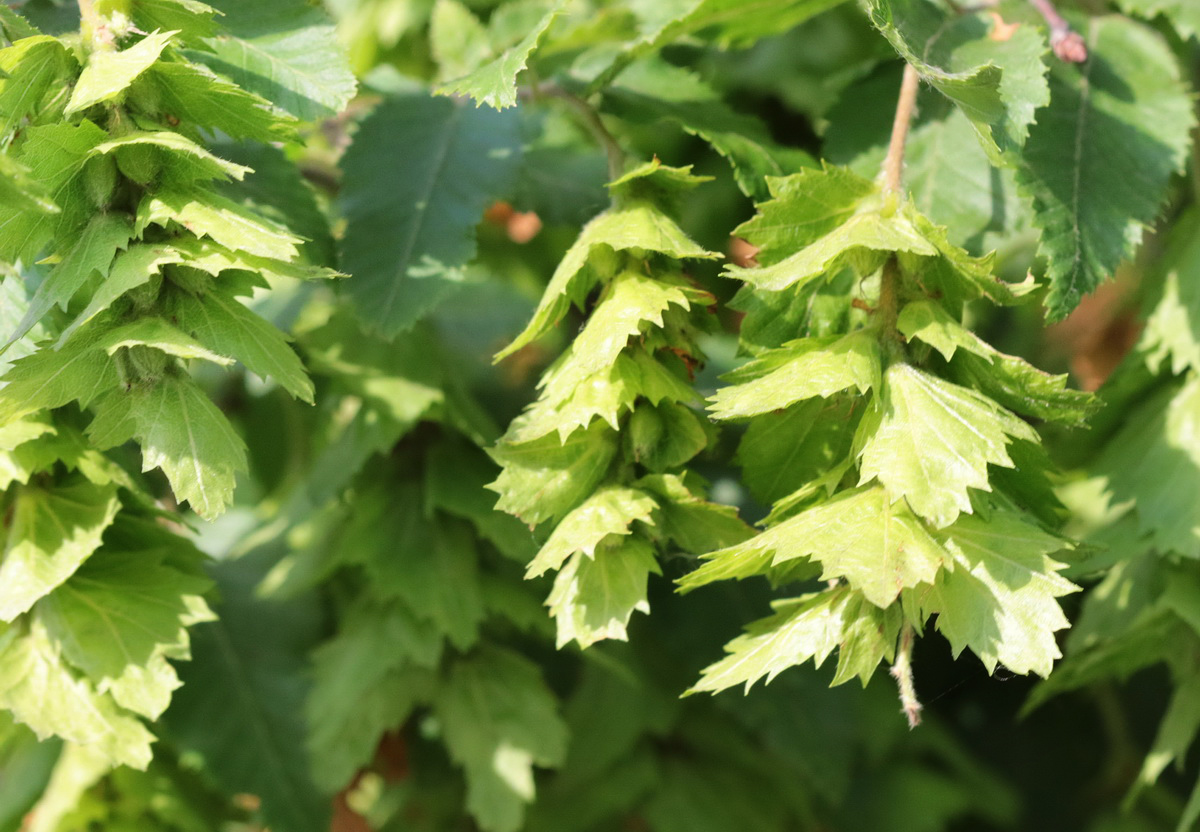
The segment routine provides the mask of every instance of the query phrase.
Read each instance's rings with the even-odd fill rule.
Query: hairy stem
[[[1062,60],[1073,63],[1082,63],[1088,59],[1087,46],[1082,36],[1071,28],[1069,24],[1059,13],[1051,0],[1029,0],[1042,16],[1050,28],[1050,44],[1056,56]]]
[[[910,64],[906,64],[901,85],[887,153],[884,160],[881,173],[883,190],[888,194],[897,195],[901,192],[906,142],[915,113],[919,84],[919,72]],[[900,281],[900,270],[897,258],[893,254],[882,269],[878,310],[885,344],[891,350],[898,352],[902,349],[902,342],[896,327],[899,310],[898,289]]]
[[[896,679],[903,711],[907,719],[910,729],[917,727],[921,720],[920,714],[922,707],[916,695],[911,662],[912,650],[915,638],[914,630],[911,624],[906,622],[901,632],[895,661],[890,670],[891,675]]]
[[[902,183],[905,148],[907,139],[914,114],[919,84],[919,76],[916,69],[910,64],[906,64],[902,81],[887,153],[883,163],[882,171],[883,189],[889,192],[900,192]]]

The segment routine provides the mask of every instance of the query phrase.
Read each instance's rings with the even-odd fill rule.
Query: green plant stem
[[[923,708],[916,695],[911,662],[912,650],[915,639],[915,633],[911,624],[906,622],[901,632],[895,661],[889,671],[898,684],[902,710],[907,719],[910,729],[917,727],[921,721],[920,713]]]
[[[556,84],[548,82],[531,89],[530,96],[535,98],[541,96],[558,99],[569,105],[576,113],[586,128],[606,153],[610,181],[618,179],[624,172],[625,157],[623,151],[615,138],[606,126],[597,110],[583,98]]]

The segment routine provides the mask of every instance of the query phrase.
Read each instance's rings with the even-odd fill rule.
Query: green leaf
[[[905,252],[934,257],[939,251],[926,239],[907,214],[888,207],[876,184],[844,169],[827,167],[820,170],[808,170],[780,179],[768,180],[773,199],[758,206],[760,213],[734,231],[762,249],[758,258],[763,265],[757,268],[728,267],[725,274],[771,292],[805,284],[818,277],[835,272],[856,251],[879,252],[870,271],[881,265],[884,252]]]
[[[286,262],[282,260],[250,254],[244,251],[233,251],[210,240],[187,237],[175,237],[170,240],[171,247],[183,255],[186,265],[215,276],[227,271],[253,272],[268,280],[277,279],[303,280],[336,278],[343,276],[329,269],[310,265],[300,262]]]
[[[166,475],[177,500],[189,503],[193,511],[205,519],[212,519],[222,513],[231,500],[236,472],[246,470],[246,447],[226,418],[195,383],[188,379],[167,377],[149,388],[135,387],[129,394],[139,442],[142,448],[143,471],[161,468]]]
[[[461,78],[439,87],[436,92],[441,95],[459,95],[471,97],[479,105],[486,104],[498,110],[516,105],[517,95],[516,80],[543,35],[549,28],[566,4],[566,0],[559,1],[539,20],[519,43],[504,51],[501,55]]]
[[[15,720],[28,726],[43,740],[53,736],[93,749],[114,765],[124,764],[137,769],[145,769],[151,758],[150,744],[155,737],[136,718],[120,711],[109,697],[100,693],[85,680],[77,677],[64,662],[58,644],[51,639],[42,625],[35,620],[27,627],[9,626],[0,637],[0,707],[11,711]]]
[[[1177,552],[1191,558],[1200,557],[1200,524],[1190,489],[1200,487],[1200,380],[1191,374],[1181,386],[1168,388],[1131,411],[1126,426],[1108,442],[1095,465],[1095,470],[1108,476],[1115,503],[1133,500],[1139,526],[1160,550]]]
[[[204,345],[159,317],[145,316],[127,324],[107,331],[95,346],[113,356],[119,349],[137,346],[146,346],[183,359],[199,359],[222,365],[233,364],[232,359],[206,349]]]
[[[815,15],[839,4],[842,0],[669,0],[640,0],[636,6],[649,46],[658,47],[692,33],[712,31],[718,44],[723,48],[748,46],[763,37],[783,33]]]
[[[785,408],[797,402],[816,397],[827,397],[852,387],[864,394],[880,385],[880,349],[874,329],[859,329],[847,335],[802,339],[764,353],[754,360],[723,377],[731,385],[720,389],[711,399],[714,418],[721,419],[745,418]]]
[[[11,41],[15,41],[23,38],[32,37],[40,34],[39,30],[23,17],[12,9],[6,6],[0,6],[0,27],[5,37]]]
[[[512,189],[521,149],[515,114],[500,114],[421,94],[387,99],[361,125],[345,158],[341,201],[347,227],[343,245],[343,268],[356,276],[346,287],[363,321],[389,338],[407,329],[458,288],[463,278],[460,270],[475,256],[475,230],[486,206]],[[401,157],[394,154],[397,141],[407,149]]]
[[[995,163],[1001,163],[1001,153],[1016,150],[1025,143],[1036,110],[1051,100],[1045,77],[1047,69],[1042,59],[1047,50],[1040,32],[1030,25],[1019,26],[1005,38],[990,37],[988,19],[983,15],[948,14],[927,0],[871,0],[870,9],[872,20],[907,62],[914,66],[925,80],[953,101],[972,122],[986,151]]]
[[[263,823],[287,832],[329,832],[329,801],[311,781],[302,710],[308,693],[310,668],[307,657],[320,635],[322,614],[316,598],[309,596],[284,602],[255,595],[255,590],[264,575],[264,553],[260,552],[218,564],[212,571],[222,601],[216,606],[217,620],[196,626],[192,632],[193,660],[179,667],[183,683],[163,720],[176,748],[201,760],[204,770],[227,794],[248,793],[261,798]]]
[[[1195,282],[1187,277],[1200,261],[1200,213],[1189,209],[1176,219],[1157,269],[1163,276],[1160,294],[1155,305],[1147,318],[1139,347],[1145,354],[1147,366],[1156,374],[1168,359],[1170,371],[1176,375],[1184,373],[1187,369],[1200,367],[1200,300]]]
[[[493,647],[455,663],[434,704],[451,758],[465,769],[468,783],[467,808],[484,832],[516,832],[522,825],[525,804],[534,799],[533,766],[554,767],[562,764],[566,754],[567,732],[552,692],[546,687],[536,666],[520,655]]]
[[[0,389],[0,424],[6,424],[13,419],[45,409],[53,409],[78,400],[84,407],[97,396],[119,385],[119,378],[112,362],[102,351],[95,349],[95,332],[85,331],[59,350],[42,349],[15,362],[2,378],[4,385]]]
[[[657,184],[658,180],[675,181],[685,187],[692,187],[704,180],[690,176],[687,169],[671,168],[652,163],[626,175],[609,186],[616,196],[633,191],[586,225],[555,271],[529,324],[512,342],[494,357],[499,361],[549,332],[565,315],[573,301],[579,307],[597,282],[616,272],[618,260],[610,253],[628,251],[634,253],[657,252],[673,259],[718,257],[692,241],[666,213],[652,202],[636,197],[637,188],[669,187]]]
[[[0,202],[8,206],[11,211],[22,213],[33,212],[44,216],[57,213],[59,209],[45,194],[40,184],[32,180],[27,169],[7,155],[1,155],[0,160]]]
[[[1187,751],[1200,729],[1200,673],[1192,673],[1176,685],[1172,698],[1160,722],[1154,743],[1144,761],[1135,786],[1135,792],[1141,787],[1152,785],[1163,771],[1173,762],[1182,762],[1186,757]]]
[[[620,486],[609,486],[598,490],[563,518],[527,568],[526,578],[537,577],[552,569],[558,571],[573,553],[580,553],[594,559],[597,546],[611,536],[625,536],[631,534],[633,522],[653,524],[651,516],[657,507],[656,502],[646,493],[637,489]]]
[[[337,634],[313,651],[313,684],[306,705],[309,723],[308,745],[317,784],[331,794],[349,784],[358,769],[370,764],[382,735],[403,723],[417,702],[431,693],[432,677],[426,669],[437,664],[442,652],[441,634],[435,626],[417,619],[401,605],[361,602],[352,607],[340,623]]]
[[[103,533],[112,523],[120,506],[115,486],[98,486],[85,481],[48,490],[27,485],[19,491],[13,507],[12,519],[0,569],[0,619],[9,623],[67,580],[100,545]]]
[[[9,336],[6,347],[26,335],[46,314],[55,304],[65,308],[67,303],[95,272],[107,275],[116,253],[127,247],[134,231],[128,217],[120,214],[99,214],[85,227],[76,243],[66,254],[62,260],[38,287],[27,310],[13,333]]]
[[[270,102],[229,82],[204,66],[186,62],[157,62],[134,82],[129,93],[133,100],[155,101],[163,113],[185,124],[218,130],[236,139],[245,138],[264,142],[284,140],[293,137],[296,127],[295,119],[273,108]]]
[[[470,521],[481,535],[495,545],[505,556],[523,564],[532,560],[538,549],[537,541],[529,530],[516,518],[493,509],[494,497],[485,489],[485,484],[496,477],[496,465],[475,444],[464,441],[446,441],[436,445],[427,456],[425,488],[429,505]]]
[[[487,487],[501,495],[495,508],[513,514],[532,525],[563,516],[587,497],[604,478],[617,449],[617,441],[612,429],[602,422],[595,422],[586,429],[576,431],[561,444],[556,435],[551,434],[534,441],[514,445],[500,444],[490,451],[491,457],[504,468],[501,475]]]
[[[1200,9],[1185,0],[1119,0],[1118,4],[1125,14],[1142,16],[1148,19],[1161,15],[1167,18],[1176,28],[1183,38],[1200,36]]]
[[[144,31],[163,30],[178,30],[181,36],[180,40],[187,43],[193,43],[203,37],[213,34],[218,27],[213,19],[216,12],[211,6],[196,0],[132,0],[127,12],[133,23]]]
[[[218,186],[232,199],[250,204],[267,217],[275,219],[304,240],[301,250],[304,261],[291,264],[298,271],[305,269],[311,272],[323,271],[326,277],[338,277],[338,273],[309,264],[329,265],[336,262],[336,247],[331,226],[331,217],[316,189],[309,181],[310,175],[303,170],[298,160],[293,160],[277,142],[269,144],[250,141],[223,142],[212,149],[222,157],[254,170],[244,181],[223,183]]]
[[[272,378],[299,400],[313,403],[313,386],[299,358],[287,342],[287,338],[275,327],[230,296],[214,290],[199,298],[186,293],[175,293],[170,304],[170,309],[179,327],[195,336],[203,344],[218,354],[232,356],[262,378]]]
[[[993,275],[993,254],[978,258],[970,256],[966,251],[950,243],[944,228],[937,226],[906,204],[901,208],[925,240],[937,250],[937,256],[932,258],[901,251],[897,255],[903,272],[918,276],[925,293],[941,296],[948,303],[956,305],[980,298],[986,298],[996,305],[1005,306],[1017,305],[1038,287],[1030,274],[1022,283],[1006,283]]]
[[[960,324],[933,301],[918,301],[908,305],[902,310],[897,323],[898,329],[906,338],[919,340],[935,348],[950,364],[951,378],[982,393],[1015,412],[1072,426],[1083,426],[1101,404],[1094,395],[1067,388],[1068,375],[1047,375],[1020,358],[999,352]]]
[[[87,306],[63,331],[57,344],[60,348],[68,342],[74,332],[110,306],[118,299],[132,290],[148,283],[161,272],[163,266],[183,262],[184,256],[166,244],[135,243],[116,256],[106,277],[93,294]]]
[[[768,504],[789,495],[827,471],[848,455],[858,416],[857,400],[848,396],[839,396],[829,399],[810,399],[778,412],[766,413],[751,421],[738,447],[736,458],[746,485],[759,500]]]
[[[155,720],[166,710],[172,691],[180,686],[177,675],[166,659],[188,659],[190,655],[187,627],[214,617],[201,596],[210,582],[156,561],[152,552],[116,552],[110,550],[92,558],[55,592],[38,603],[36,611],[48,634],[62,645],[63,657],[84,674],[101,690],[108,690],[120,706]]]
[[[178,133],[167,131],[152,131],[148,132],[132,132],[99,144],[90,151],[91,156],[115,154],[120,165],[123,153],[132,152],[126,149],[141,147],[150,148],[158,153],[160,163],[164,169],[164,177],[173,184],[185,184],[193,181],[230,178],[240,180],[247,174],[253,172],[248,168],[219,158],[198,144]]]
[[[949,564],[949,557],[902,501],[892,502],[880,486],[844,492],[831,500],[807,510],[738,545],[706,555],[707,565],[682,579],[681,585],[690,589],[727,574],[747,575],[758,564],[775,566],[798,558],[811,558],[823,564],[822,580],[844,578],[870,602],[884,608],[894,602],[903,589],[932,583],[942,567]]]
[[[643,404],[636,409],[629,423],[629,438],[634,460],[650,471],[660,472],[682,466],[706,448],[709,442],[709,433],[707,420],[691,407],[670,401],[663,401],[657,405]],[[639,442],[639,428],[642,434]]]
[[[20,204],[0,204],[0,226],[6,230],[0,238],[0,260],[32,262],[47,241],[58,234],[67,234],[87,221],[95,213],[79,176],[92,148],[107,138],[107,134],[93,123],[85,120],[76,125],[61,123],[30,127],[23,131],[26,139],[21,146],[17,161],[28,169],[30,179],[39,183],[52,202],[60,208],[58,216],[51,222],[41,213],[29,212]]]
[[[559,572],[546,603],[557,624],[557,646],[561,648],[572,641],[577,641],[582,649],[604,639],[628,640],[626,629],[634,610],[649,614],[649,604],[646,596],[649,573],[662,574],[655,559],[653,544],[637,535],[602,541],[590,555],[577,551]]]
[[[815,594],[772,602],[774,614],[749,625],[745,634],[736,638],[725,647],[730,656],[704,669],[702,678],[688,693],[716,692],[744,683],[747,693],[755,682],[764,677],[768,683],[785,670],[811,659],[818,668],[834,650],[840,648],[839,669],[833,684],[848,681],[855,674],[848,669],[853,666],[865,683],[879,661],[892,656],[900,622],[898,616],[875,607],[849,588],[840,587]]]
[[[156,62],[177,31],[166,31],[149,34],[133,46],[121,51],[98,50],[91,52],[67,104],[65,114],[71,115],[94,105],[112,100],[127,90],[134,80]]]
[[[283,228],[248,209],[224,197],[196,188],[179,191],[160,189],[144,198],[138,209],[135,231],[140,235],[149,224],[165,227],[172,223],[187,229],[198,237],[207,237],[228,249],[262,257],[285,261],[290,261],[298,257],[298,246],[302,241]]]
[[[859,426],[866,440],[861,454],[860,485],[877,477],[893,500],[904,496],[914,511],[938,528],[951,524],[963,512],[972,512],[968,489],[990,490],[987,468],[989,464],[1012,468],[1013,463],[1006,449],[1010,437],[1038,443],[1038,436],[1027,424],[983,395],[930,375],[906,364],[893,364],[884,375],[884,385],[877,411],[863,418],[871,421],[871,427]]]
[[[15,41],[11,46],[0,50],[0,136],[7,136],[15,130],[23,119],[34,114],[47,91],[74,63],[74,59],[60,40],[43,35],[30,35]]]
[[[280,108],[303,120],[314,120],[332,116],[343,110],[355,93],[356,83],[342,48],[338,45],[333,27],[322,9],[302,0],[258,0],[252,4],[236,0],[214,0],[210,5],[223,13],[220,33],[207,40],[203,51],[190,52],[188,56],[232,80],[241,87],[275,103]]]
[[[927,604],[938,613],[937,628],[949,640],[956,655],[968,646],[984,663],[990,674],[999,662],[1014,673],[1047,676],[1060,653],[1053,633],[1069,625],[1055,598],[1078,590],[1073,584],[1055,573],[1065,566],[1047,556],[1062,549],[1065,543],[1012,514],[995,510],[989,518],[962,516],[944,532],[945,547],[954,555],[954,570],[943,570]]]
[[[1122,261],[1131,256],[1142,238],[1143,229],[1157,218],[1171,176],[1184,168],[1193,118],[1190,97],[1180,81],[1179,70],[1169,49],[1156,34],[1137,23],[1118,17],[1092,17],[1083,32],[1091,59],[1082,65],[1057,62],[1051,74],[1052,106],[1040,111],[1023,154],[1017,180],[1033,197],[1036,223],[1043,229],[1040,251],[1047,259],[1050,291],[1045,303],[1050,321],[1063,318],[1085,294],[1100,285]]]
[[[690,400],[695,395],[650,360],[622,354],[631,339],[653,327],[664,328],[664,314],[673,306],[690,309],[688,294],[679,286],[630,270],[617,276],[610,284],[582,330],[569,348],[542,377],[542,397],[524,414],[515,420],[506,437],[510,442],[529,441],[556,429],[561,440],[577,429],[588,425],[598,414],[616,429],[619,411],[632,407],[637,396],[644,395],[656,402],[668,395]]]
[[[604,90],[603,108],[625,119],[643,122],[664,120],[676,123],[685,131],[706,141],[731,164],[737,184],[744,194],[758,201],[769,199],[766,178],[786,175],[815,165],[813,158],[801,149],[781,146],[772,139],[764,123],[754,117],[738,113],[728,107],[717,93],[692,73],[661,60],[648,59],[633,65],[621,73],[615,83]]]
[[[652,474],[637,480],[635,484],[656,496],[659,506],[656,526],[648,531],[665,536],[676,543],[684,551],[691,554],[701,554],[738,543],[753,535],[754,530],[739,518],[733,506],[709,502],[692,492],[698,488],[689,487],[683,476],[672,474]]]
[[[430,48],[439,70],[438,77],[443,80],[459,78],[468,74],[482,65],[493,55],[488,29],[469,8],[456,0],[436,0],[430,14],[429,35]]]
[[[479,584],[479,570],[473,537],[464,523],[446,518],[422,516],[423,504],[413,485],[407,484],[394,488],[390,495],[363,496],[358,502],[342,543],[351,561],[362,563],[374,590],[381,595],[401,599],[414,614],[435,624],[439,631],[460,650],[468,650],[479,638],[479,625],[486,614]]]
[[[989,360],[998,353],[979,337],[956,321],[936,301],[920,300],[906,305],[897,318],[897,329],[907,339],[917,339],[936,349],[946,361],[951,361],[959,348]]]

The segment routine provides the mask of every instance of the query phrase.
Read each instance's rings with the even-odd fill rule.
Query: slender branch
[[[1028,0],[1042,16],[1050,28],[1050,43],[1055,55],[1065,62],[1082,63],[1088,59],[1088,50],[1083,37],[1072,29],[1069,24],[1058,12],[1051,0]]]
[[[582,122],[606,153],[610,181],[618,179],[624,172],[625,157],[622,149],[616,139],[607,128],[597,110],[583,98],[552,82],[547,82],[530,89],[527,95],[531,98],[542,96],[553,98],[563,101],[575,110]]]
[[[917,727],[921,721],[920,715],[922,708],[915,691],[911,661],[912,651],[915,635],[912,625],[906,621],[902,629],[895,661],[890,670],[891,675],[896,679],[903,711],[907,719],[910,729]]]
[[[910,64],[906,64],[902,81],[889,145],[882,169],[883,187],[885,191],[899,192],[901,188],[906,141],[914,114],[919,84],[919,76],[917,70]]]

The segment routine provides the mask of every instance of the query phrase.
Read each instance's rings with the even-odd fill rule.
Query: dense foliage
[[[977,6],[941,0],[359,0],[28,0],[0,4],[0,346],[0,828],[14,830],[667,832],[901,829],[1192,830],[1200,820],[1200,772],[1187,755],[1200,729],[1200,178],[1192,152],[1200,8],[1189,0],[1002,0]]]

